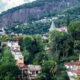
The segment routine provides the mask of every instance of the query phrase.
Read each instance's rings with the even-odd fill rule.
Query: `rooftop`
[[[41,70],[41,66],[39,65],[28,65],[28,69],[32,71],[34,71]]]
[[[20,50],[16,49],[11,51],[15,52],[22,52]]]
[[[80,75],[80,70],[72,70],[71,72],[76,73],[79,77]]]
[[[27,65],[20,63],[21,64],[16,64],[21,68],[19,69],[24,70],[28,69]]]
[[[27,69],[31,71],[37,71],[41,70],[41,66],[37,65],[27,65],[20,63],[21,64],[17,64],[20,68],[21,69],[25,70],[26,69]]]
[[[80,61],[75,61],[77,62],[70,62],[64,64],[70,66],[73,65],[80,66]]]

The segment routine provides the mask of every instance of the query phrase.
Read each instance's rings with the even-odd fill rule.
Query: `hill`
[[[37,1],[27,4],[22,5],[14,8],[2,13],[0,16],[0,27],[8,27],[19,24],[30,22],[33,20],[34,22],[34,20],[38,20],[47,16],[52,16],[56,15],[56,12],[60,10],[68,8],[80,2],[79,0],[37,0]]]

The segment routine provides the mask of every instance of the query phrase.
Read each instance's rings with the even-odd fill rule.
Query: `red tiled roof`
[[[73,72],[80,76],[80,70],[72,70],[72,72]]]
[[[11,51],[18,52],[22,52],[20,50],[16,49]]]
[[[76,61],[78,62],[69,62],[64,64],[67,65],[69,66],[72,65],[80,66],[80,61]]]
[[[22,71],[23,70],[28,69],[27,65],[23,64],[18,64],[18,65]]]
[[[36,71],[41,70],[41,66],[37,65],[28,65],[28,69],[31,71]]]

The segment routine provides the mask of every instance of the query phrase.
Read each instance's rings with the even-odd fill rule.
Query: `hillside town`
[[[21,71],[21,75],[19,75],[19,76],[20,79],[24,79],[26,77],[30,79],[28,80],[35,80],[36,77],[40,74],[41,74],[42,70],[40,65],[36,65],[30,64],[26,65],[24,60],[24,56],[22,54],[20,46],[21,47],[19,44],[19,40],[17,39],[15,40],[4,42],[1,43],[3,46],[4,44],[8,46],[12,56],[13,56],[14,60],[15,60],[15,64],[18,66]],[[72,62],[68,62],[64,63],[65,68],[66,66],[66,71],[70,79],[71,80],[76,80],[77,77],[80,76],[80,70],[79,72],[80,65],[80,61],[70,61]],[[67,27],[64,27],[56,28],[54,21],[52,21],[51,27],[49,29],[49,33],[54,31],[65,32],[67,33],[68,31],[67,32]],[[0,28],[0,35],[3,36],[8,35],[4,32],[6,31],[2,28],[1,30]],[[51,50],[50,47],[46,46],[45,46],[44,50],[46,51],[50,51]],[[48,36],[44,35],[43,36],[42,38],[45,40],[48,40]],[[20,35],[16,35],[16,37],[18,36]]]
[[[22,75],[20,75],[21,78],[26,77],[27,77],[31,80],[34,80],[37,75],[41,73],[41,66],[39,65],[25,65],[24,61],[24,57],[21,52],[20,49],[20,45],[19,47],[18,41],[10,41],[8,42],[7,43],[7,44],[9,47],[13,57],[14,57],[15,61],[16,61],[16,65],[22,70]]]
[[[80,0],[0,0],[0,80],[80,80]]]

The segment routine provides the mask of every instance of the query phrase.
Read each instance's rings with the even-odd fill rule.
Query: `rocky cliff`
[[[24,23],[29,21],[33,19],[38,19],[48,14],[50,14],[55,13],[55,12],[65,8],[68,8],[78,3],[80,1],[78,0],[50,0],[52,1],[46,0],[40,0],[42,1],[38,0],[40,1],[36,1],[32,3],[30,3],[30,4],[30,8],[29,6],[25,7],[26,5],[29,5],[29,4],[25,4],[25,6],[24,5],[21,9],[19,5],[18,9],[17,7],[13,9],[7,10],[9,11],[4,12],[4,14],[1,14],[0,17],[0,27],[5,27],[14,25],[20,23]],[[34,7],[33,4],[36,4]],[[40,2],[40,6],[39,4]]]

